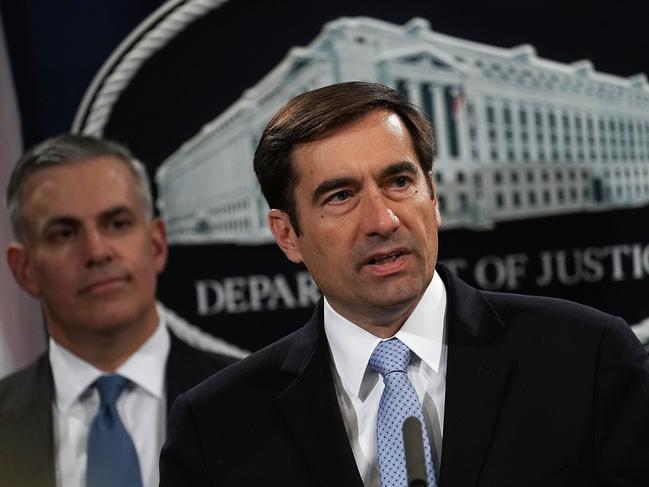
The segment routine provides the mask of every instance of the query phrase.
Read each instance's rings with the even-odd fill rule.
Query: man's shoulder
[[[296,375],[283,369],[284,365],[294,343],[301,333],[302,328],[290,334],[220,371],[187,392],[187,399],[194,404],[209,403],[215,399],[225,397],[232,398],[237,397],[243,399],[249,396],[261,398],[265,396],[273,396],[288,385]]]
[[[171,404],[177,396],[221,370],[236,362],[237,358],[227,355],[204,350],[193,346],[177,336],[170,329],[170,347],[166,367],[167,397]]]
[[[170,357],[178,357],[181,359],[189,359],[195,363],[199,363],[205,367],[215,371],[226,367],[239,360],[235,356],[219,353],[194,346],[178,336],[171,330],[169,330],[170,340]]]
[[[500,307],[510,307],[520,309],[527,308],[548,313],[577,315],[592,319],[605,319],[611,315],[596,308],[573,301],[560,298],[528,294],[522,294],[486,291],[480,291],[489,302]]]
[[[541,296],[481,291],[486,300],[498,314],[505,323],[522,322],[542,323],[544,327],[551,329],[556,328],[585,328],[592,331],[601,330],[608,327],[624,325],[628,327],[623,319],[592,307],[572,301],[559,298]]]
[[[49,394],[48,384],[50,379],[49,374],[49,364],[46,354],[43,354],[33,362],[25,367],[0,380],[0,416],[15,411],[24,410],[36,396],[43,394]]]
[[[539,337],[554,337],[559,340],[570,341],[572,337],[597,341],[602,334],[611,328],[615,332],[628,333],[631,329],[623,319],[589,306],[559,298],[489,291],[477,289],[464,282],[442,266],[440,274],[445,283],[449,297],[450,311],[453,315],[461,317],[461,321],[472,323],[497,323],[492,329],[506,331],[506,335],[512,337],[535,334]]]
[[[623,354],[636,356],[640,352],[646,354],[629,325],[624,319],[589,306],[557,298],[504,293],[482,292],[487,302],[505,326],[505,341],[516,346],[532,343],[536,349],[555,354],[559,350],[570,350],[570,353],[580,360],[587,356],[595,359],[601,355],[602,350],[616,350]]]
[[[518,294],[514,292],[501,292],[485,290],[474,287],[464,281],[443,265],[439,264],[436,269],[443,281],[450,299],[456,308],[482,308],[485,303],[495,311],[501,318],[506,319],[534,316],[541,316],[545,319],[555,318],[561,321],[566,319],[602,323],[614,318],[609,314],[589,306],[559,298],[542,296],[530,294]]]

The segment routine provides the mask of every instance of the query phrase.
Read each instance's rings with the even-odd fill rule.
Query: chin
[[[124,303],[113,303],[104,306],[101,314],[95,313],[89,314],[88,319],[88,323],[93,323],[91,326],[98,331],[110,332],[133,326],[137,322],[142,320],[142,313],[138,313],[136,309],[132,306],[125,305]]]
[[[374,301],[379,309],[392,310],[401,308],[405,308],[416,305],[423,294],[423,290],[421,292],[417,289],[388,289],[387,291],[376,295]]]

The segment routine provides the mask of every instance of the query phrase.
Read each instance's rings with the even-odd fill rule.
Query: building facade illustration
[[[276,111],[294,95],[333,83],[355,80],[376,81],[395,88],[426,112],[434,124],[436,153],[434,175],[444,228],[491,228],[496,222],[565,213],[644,205],[649,202],[649,83],[643,73],[628,78],[597,72],[588,59],[567,64],[540,58],[531,44],[503,49],[434,32],[426,20],[414,18],[403,26],[363,17],[339,19],[326,24],[321,33],[306,47],[292,48],[282,62],[173,154],[158,168],[159,209],[167,224],[171,243],[231,242],[256,244],[273,240],[266,223],[267,207],[252,169],[253,154],[264,127]]]

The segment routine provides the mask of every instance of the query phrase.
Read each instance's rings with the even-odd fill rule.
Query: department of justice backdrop
[[[171,258],[159,284],[159,298],[169,316],[207,343],[213,336],[246,350],[255,350],[299,327],[321,295],[303,267],[290,264],[274,244],[266,222],[267,207],[253,173],[252,159],[260,134],[273,113],[294,95],[325,85],[350,80],[372,80],[394,87],[426,112],[434,124],[437,149],[434,174],[443,222],[440,238],[440,259],[467,281],[483,289],[564,297],[625,317],[642,340],[648,342],[649,218],[649,50],[642,2],[618,2],[607,10],[545,2],[496,3],[459,1],[299,1],[205,0],[159,2],[126,0],[109,2],[3,2],[2,13],[26,145],[69,129],[123,141],[147,165],[155,190],[158,210],[167,224]]]

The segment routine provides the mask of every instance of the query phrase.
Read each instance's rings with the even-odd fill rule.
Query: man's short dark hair
[[[82,162],[101,157],[114,157],[123,162],[132,172],[135,177],[137,189],[148,217],[153,217],[153,208],[150,184],[146,170],[142,163],[133,157],[127,148],[113,141],[84,135],[70,134],[61,135],[47,139],[28,150],[17,162],[12,172],[6,193],[6,204],[11,224],[14,234],[18,240],[24,240],[24,225],[22,207],[22,192],[27,178],[32,174],[41,169],[74,163]]]
[[[287,213],[295,232],[300,235],[299,221],[294,196],[294,190],[297,183],[297,176],[292,163],[292,154],[297,145],[324,139],[330,134],[376,110],[385,110],[398,115],[410,134],[423,173],[427,175],[432,169],[434,151],[432,127],[427,117],[415,106],[411,104],[397,91],[381,84],[355,81],[331,85],[298,95],[281,108],[266,126],[254,155],[254,168],[263,193],[270,207],[279,209]],[[427,179],[432,195],[432,183]]]

